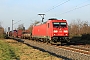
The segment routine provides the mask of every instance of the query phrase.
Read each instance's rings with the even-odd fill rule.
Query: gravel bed
[[[40,50],[49,52],[49,53],[64,59],[65,60],[89,60],[90,59],[90,55],[85,54],[77,52],[75,52],[73,51],[60,48],[50,45],[46,44],[47,43],[43,43],[39,42],[41,43],[37,42],[28,40],[25,40],[24,43],[35,48],[40,49]]]

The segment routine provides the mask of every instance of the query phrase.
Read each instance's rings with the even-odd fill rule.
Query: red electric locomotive
[[[64,42],[68,42],[68,35],[69,37],[68,26],[67,21],[62,19],[62,20],[53,19],[49,19],[48,21],[44,23],[39,25],[33,26],[32,34],[32,38],[34,38],[45,42],[49,41],[47,42],[52,42],[56,43],[61,42],[59,43]]]

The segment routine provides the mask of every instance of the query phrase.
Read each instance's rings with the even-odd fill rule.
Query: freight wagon
[[[21,38],[23,30],[12,30],[14,31],[9,33],[12,37],[17,38]]]
[[[30,36],[30,31],[28,30],[24,30],[22,33],[21,38],[26,39],[30,39],[31,35]]]

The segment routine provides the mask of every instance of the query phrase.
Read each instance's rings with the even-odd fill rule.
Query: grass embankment
[[[3,58],[1,60],[6,59],[6,60],[12,60],[12,59],[16,59],[17,60],[18,59],[18,60],[62,60],[63,59],[50,55],[49,53],[46,52],[43,52],[28,46],[26,45],[13,40],[5,40],[7,42],[7,44],[3,42],[0,42],[0,45],[5,45],[5,48],[2,47],[4,50],[7,51],[7,53],[3,51],[2,53],[0,53],[0,55],[3,54],[2,56],[0,56],[1,57]],[[11,52],[13,52],[13,54]],[[6,56],[4,56],[5,54]],[[8,57],[8,59],[6,59]],[[0,50],[1,51],[1,49]],[[6,46],[7,46],[7,47]],[[12,48],[11,48],[12,47]],[[5,49],[6,49],[6,50]],[[4,56],[4,57],[3,56]]]
[[[0,60],[7,60],[18,59],[16,60],[20,59],[18,57],[14,52],[14,48],[12,47],[4,41],[2,40],[0,40]]]

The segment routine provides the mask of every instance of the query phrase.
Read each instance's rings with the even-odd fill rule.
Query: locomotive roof
[[[59,20],[56,18],[49,18],[51,19],[47,19],[50,20]]]
[[[35,25],[35,26],[43,24],[45,24],[49,21],[55,22],[59,22],[58,21],[58,19],[54,18],[51,18],[49,19],[45,22],[42,23],[42,22],[39,23]],[[60,20],[59,21],[66,22],[66,20],[62,19]]]

